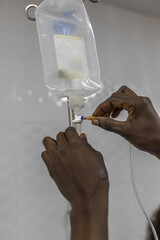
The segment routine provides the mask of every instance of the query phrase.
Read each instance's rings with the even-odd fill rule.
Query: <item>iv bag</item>
[[[79,94],[85,97],[97,92],[102,88],[100,77],[100,71],[94,36],[91,24],[82,0],[45,0],[36,10],[36,20],[40,44],[45,83],[48,88],[54,90],[58,97],[71,97],[72,95]]]

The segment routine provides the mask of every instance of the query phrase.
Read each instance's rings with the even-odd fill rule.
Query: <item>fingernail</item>
[[[99,124],[99,120],[95,119],[93,119],[92,122],[92,124],[98,126]]]

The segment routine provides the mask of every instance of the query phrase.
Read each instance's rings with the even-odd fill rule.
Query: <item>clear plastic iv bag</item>
[[[93,30],[82,0],[46,0],[36,9],[36,19],[39,37],[41,52],[44,74],[45,83],[47,87],[55,91],[56,95],[59,97],[70,97],[75,94],[82,95],[85,97],[95,93],[100,90],[102,86],[100,78],[100,72]]]

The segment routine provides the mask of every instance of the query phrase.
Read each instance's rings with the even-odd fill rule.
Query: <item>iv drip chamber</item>
[[[77,95],[86,97],[101,90],[102,86],[100,78],[100,71],[94,35],[91,24],[82,0],[46,0],[40,4],[35,13],[38,32],[41,52],[44,75],[44,79],[46,86],[54,91],[56,96],[61,97],[71,97]]]

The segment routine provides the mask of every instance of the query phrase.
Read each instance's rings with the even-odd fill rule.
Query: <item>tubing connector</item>
[[[73,127],[77,130],[78,134],[82,133],[81,132],[81,124],[82,120],[80,115],[80,111],[85,105],[85,100],[83,96],[81,95],[74,95],[68,98],[68,105],[69,121],[69,125]]]

